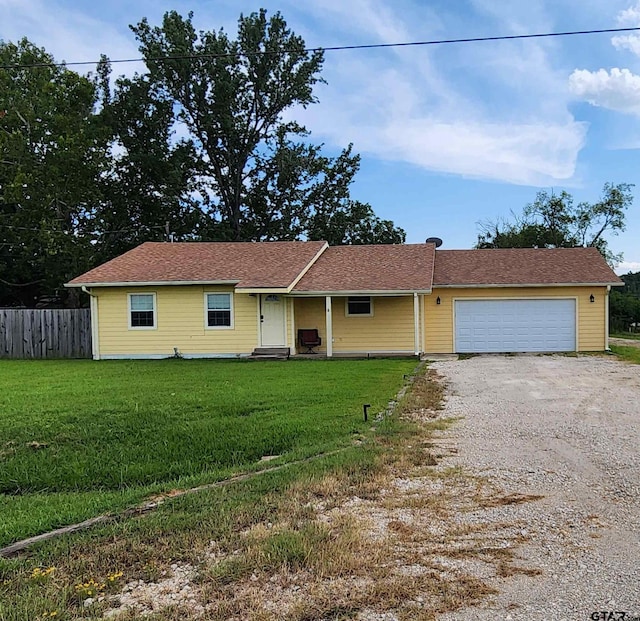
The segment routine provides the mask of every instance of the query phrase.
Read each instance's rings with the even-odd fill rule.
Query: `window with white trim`
[[[233,327],[232,293],[205,293],[206,301],[206,326],[209,328],[229,328]]]
[[[156,298],[154,293],[148,294],[129,294],[129,327],[133,329],[152,329],[156,327]]]
[[[373,311],[372,300],[370,296],[352,296],[347,298],[346,303],[346,316],[373,316]]]

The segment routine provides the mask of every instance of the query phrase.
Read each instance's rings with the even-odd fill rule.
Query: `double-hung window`
[[[207,328],[233,328],[232,293],[205,293],[206,305],[206,324]]]
[[[352,296],[347,298],[346,303],[346,316],[373,316],[373,311],[371,296]]]
[[[129,294],[129,327],[133,329],[152,329],[156,327],[156,298],[154,293],[148,294]]]

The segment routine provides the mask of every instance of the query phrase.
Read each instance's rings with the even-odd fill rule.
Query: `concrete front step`
[[[252,354],[249,358],[252,359],[288,359],[290,352],[290,348],[286,347],[275,347],[271,348],[263,347],[258,347],[260,348],[255,348]]]

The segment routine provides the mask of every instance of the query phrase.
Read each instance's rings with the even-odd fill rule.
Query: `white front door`
[[[286,347],[285,303],[284,296],[270,294],[261,296],[261,347]]]

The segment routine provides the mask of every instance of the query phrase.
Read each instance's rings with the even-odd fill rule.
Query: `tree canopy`
[[[350,186],[359,168],[360,159],[348,145],[335,159],[322,154],[322,145],[310,144],[308,131],[291,118],[295,109],[317,103],[312,87],[322,81],[323,52],[308,52],[303,39],[291,32],[280,12],[268,18],[265,9],[239,18],[237,37],[233,40],[224,31],[196,32],[191,13],[185,18],[174,11],[166,13],[161,26],[151,27],[146,18],[132,28],[148,67],[146,98],[152,106],[167,107],[173,116],[173,125],[182,137],[181,144],[191,150],[195,173],[190,186],[204,215],[196,232],[201,239],[258,241],[271,240],[316,239],[320,230],[337,243],[396,243],[404,241],[404,231],[377,219],[370,205],[357,206],[350,198]],[[154,59],[167,57],[173,60],[158,62]],[[158,142],[166,142],[165,135]]]
[[[88,266],[94,210],[101,197],[96,180],[106,171],[108,158],[106,134],[94,115],[95,89],[91,80],[60,66],[0,70],[0,300],[2,304],[20,303],[28,305],[36,298],[52,294],[64,281]],[[0,63],[23,65],[53,63],[53,57],[23,38],[19,43],[0,43]]]
[[[538,193],[534,202],[526,206],[520,214],[513,214],[514,221],[492,221],[481,224],[482,230],[478,237],[477,248],[509,248],[536,247],[540,248],[590,246],[597,247],[610,264],[615,264],[621,260],[621,256],[612,254],[608,246],[607,235],[616,235],[625,229],[625,219],[626,211],[633,201],[631,191],[633,184],[622,183],[618,184],[606,183],[603,188],[601,199],[594,203],[583,202],[576,205],[572,196],[564,190],[558,195],[544,191]]]
[[[103,57],[94,74],[84,77],[63,66],[55,66],[53,57],[25,39],[17,44],[0,41],[0,62],[9,69],[0,69],[0,305],[32,305],[54,300],[72,302],[61,285],[76,274],[148,240],[235,240],[252,241],[326,238],[332,244],[404,243],[405,231],[376,216],[371,205],[352,199],[350,189],[361,162],[349,144],[335,157],[323,153],[323,145],[313,144],[308,130],[294,120],[296,109],[318,103],[313,87],[322,81],[323,52],[307,52],[304,40],[290,30],[280,12],[270,16],[263,10],[239,18],[236,37],[220,31],[196,31],[191,12],[186,18],[171,10],[156,27],[144,19],[132,27],[148,70],[128,78],[112,78],[108,59]]]

